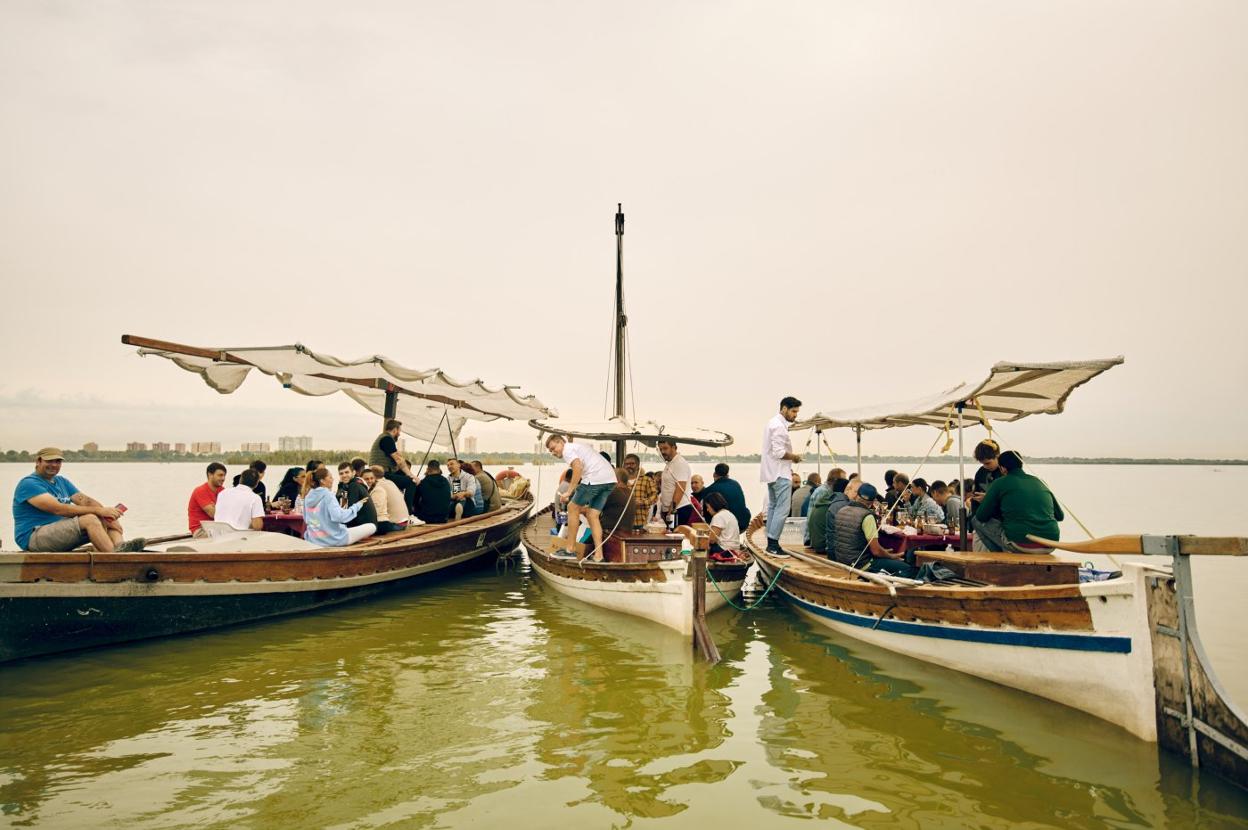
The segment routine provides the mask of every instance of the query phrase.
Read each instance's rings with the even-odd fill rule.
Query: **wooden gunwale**
[[[530,497],[499,510],[438,526],[423,526],[357,546],[291,551],[213,552],[146,551],[123,553],[72,552],[68,553],[0,553],[0,565],[18,565],[17,579],[0,577],[0,585],[41,581],[109,583],[131,581],[151,582],[145,573],[156,568],[159,580],[211,582],[326,579],[381,573],[445,559],[444,543],[479,532],[487,535],[482,544],[501,541],[509,526],[532,506]]]
[[[668,581],[667,571],[677,569],[660,567],[659,562],[641,563],[612,563],[585,561],[581,562],[551,556],[541,544],[542,540],[550,544],[549,530],[553,527],[553,520],[547,510],[529,520],[522,531],[521,538],[533,566],[539,569],[565,578],[589,581],[642,583]],[[743,579],[750,563],[736,564],[708,563],[708,571],[713,572],[716,580],[721,582]],[[684,559],[668,562],[685,565]]]
[[[774,571],[783,566],[779,587],[799,599],[834,610],[875,617],[886,614],[891,620],[991,628],[1009,627],[1038,630],[1094,631],[1090,607],[1078,584],[1002,586],[895,586],[895,595],[887,586],[862,580],[829,564],[826,570],[794,558],[780,559],[768,556],[750,533],[746,541],[753,555]]]

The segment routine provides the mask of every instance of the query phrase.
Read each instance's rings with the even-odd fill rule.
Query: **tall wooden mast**
[[[622,203],[617,203],[617,212],[615,216],[615,230],[617,238],[617,260],[615,302],[614,375],[614,416],[621,417],[625,416],[626,400],[626,331],[627,319],[624,308],[622,259],[623,254],[624,215],[622,211]],[[616,466],[622,465],[626,451],[626,442],[618,439],[615,443]]]

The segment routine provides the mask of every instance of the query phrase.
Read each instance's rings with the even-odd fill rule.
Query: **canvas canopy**
[[[1001,362],[994,365],[986,379],[977,383],[963,384],[936,394],[910,401],[845,410],[818,413],[793,425],[792,429],[825,429],[844,427],[867,430],[918,425],[945,427],[956,414],[956,403],[965,402],[964,416],[974,420],[982,416],[991,421],[1011,422],[1035,414],[1056,414],[1063,411],[1067,399],[1073,390],[1105,371],[1125,361],[1119,356],[1111,359],[1053,363],[1019,363]]]
[[[200,376],[209,387],[224,395],[236,391],[254,369],[275,378],[283,387],[303,395],[322,396],[343,393],[376,415],[385,415],[387,392],[396,395],[395,417],[403,422],[402,431],[414,438],[442,443],[457,436],[468,419],[487,421],[501,419],[526,420],[558,414],[533,396],[520,394],[516,386],[488,387],[479,380],[458,381],[439,369],[412,370],[380,354],[348,361],[314,351],[302,345],[205,349],[126,335],[122,343],[137,346],[139,355],[164,357],[179,367]]]
[[[670,438],[680,444],[715,447],[730,445],[733,440],[731,435],[716,431],[697,428],[674,427],[652,421],[634,421],[621,417],[614,417],[606,420],[594,422],[562,422],[556,418],[534,419],[529,424],[543,434],[560,434],[593,440],[614,441],[619,440],[634,441],[653,447],[660,438]]]

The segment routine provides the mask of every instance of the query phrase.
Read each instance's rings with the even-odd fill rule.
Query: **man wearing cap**
[[[888,550],[878,541],[878,525],[872,507],[880,498],[877,488],[868,483],[861,483],[848,504],[835,513],[835,532],[831,544],[834,559],[843,564],[861,568],[866,563],[870,563],[872,570],[887,569],[887,561],[883,567],[876,567],[876,563],[887,560],[904,559],[904,555]]]
[[[13,510],[16,543],[24,550],[34,552],[58,552],[69,551],[88,543],[101,552],[136,550],[142,549],[143,540],[137,539],[123,544],[123,532],[118,520],[121,514],[118,509],[105,506],[79,490],[67,479],[59,475],[65,455],[59,448],[47,447],[37,452],[34,472],[19,481],[14,495]]]

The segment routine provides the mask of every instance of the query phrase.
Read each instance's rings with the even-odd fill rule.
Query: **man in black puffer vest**
[[[881,545],[878,539],[878,525],[871,506],[880,498],[877,489],[869,483],[862,483],[855,497],[835,514],[835,532],[832,542],[832,558],[841,563],[869,570],[884,570],[896,573],[910,570],[902,554],[891,551]]]

